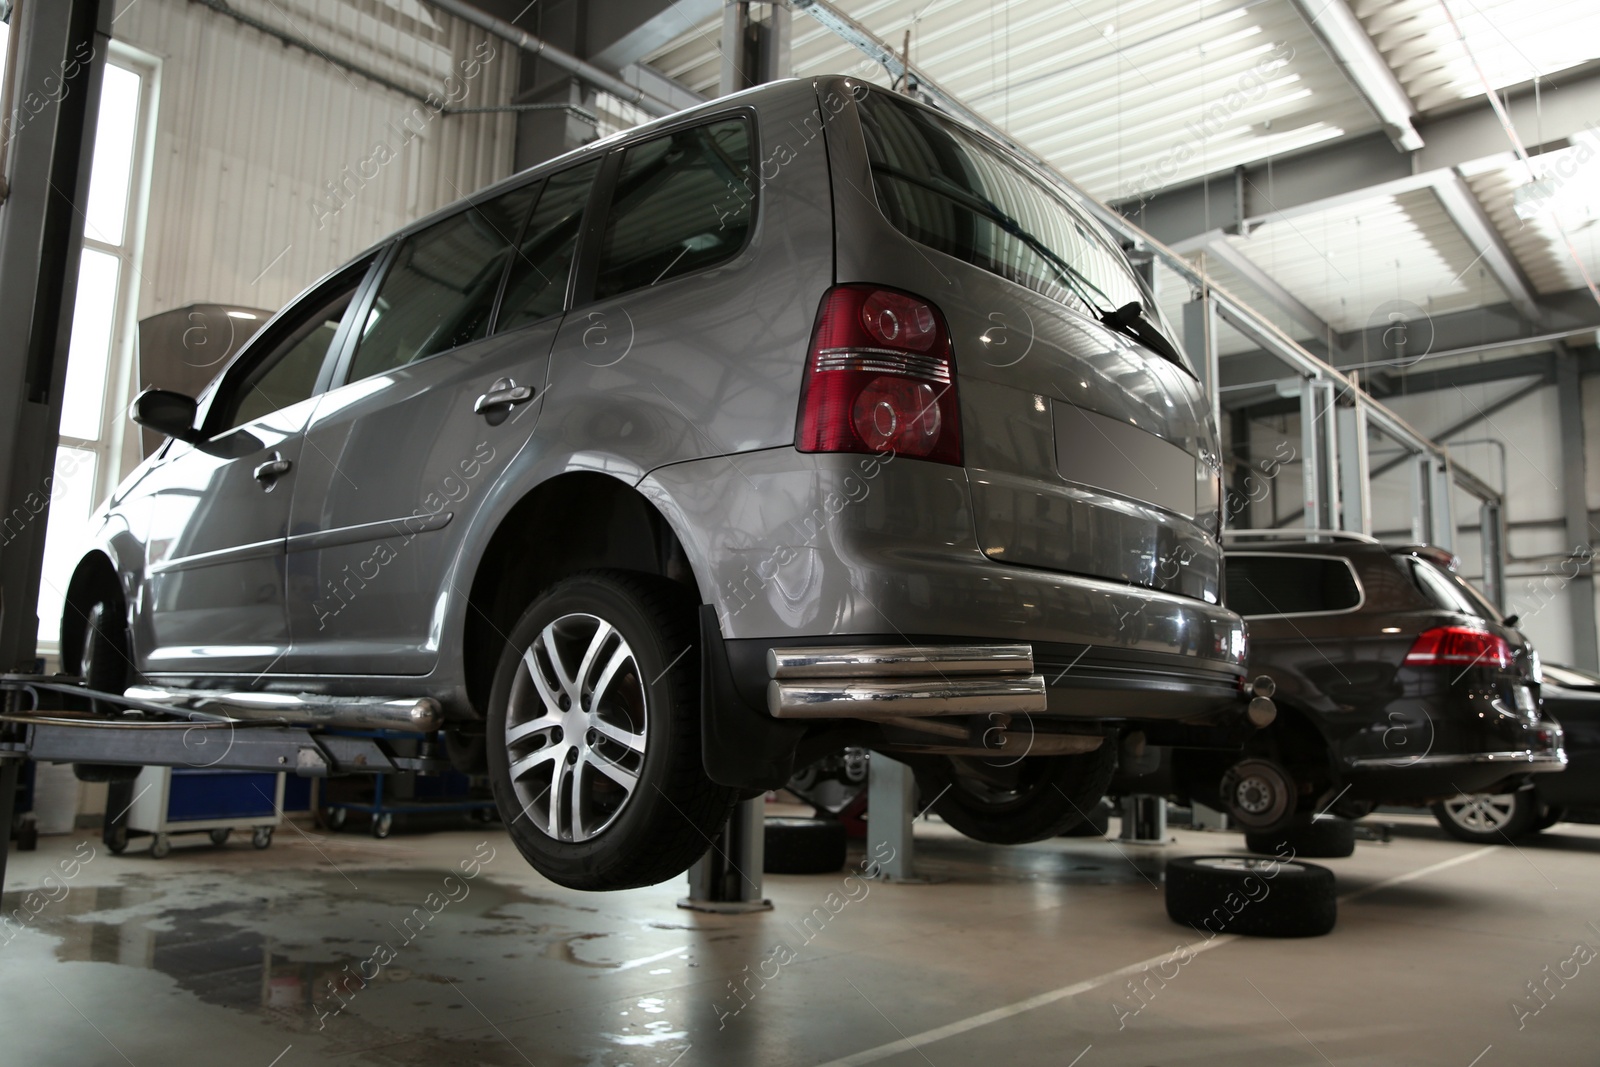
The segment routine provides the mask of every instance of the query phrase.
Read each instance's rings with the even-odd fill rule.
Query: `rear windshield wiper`
[[[1181,367],[1183,363],[1181,355],[1144,313],[1142,304],[1136,300],[1112,311],[1088,295],[1090,289],[1110,306],[1112,298],[996,204],[954,184],[941,176],[924,178],[885,164],[873,164],[873,168],[958,203],[989,219],[1004,231],[1022,241],[1056,271],[1059,278],[1103,324],[1136,340],[1160,356]]]

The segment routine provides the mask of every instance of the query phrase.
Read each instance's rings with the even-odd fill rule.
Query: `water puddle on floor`
[[[130,873],[111,886],[79,885],[39,910],[28,926],[54,940],[53,955],[61,963],[93,963],[158,972],[203,1003],[262,1020],[294,1039],[315,1037],[324,1054],[349,1054],[375,1064],[524,1063],[523,1052],[543,1067],[637,1067],[668,1063],[690,1042],[662,994],[627,1002],[612,1021],[590,1022],[587,1035],[568,1033],[577,1048],[557,1049],[528,1036],[518,1039],[519,1051],[484,1020],[530,1015],[540,989],[555,980],[550,961],[573,981],[596,982],[597,993],[623,971],[665,982],[692,967],[688,927],[643,931],[635,921],[599,918],[596,908],[529,894],[487,879],[473,880],[465,897],[424,907],[445,876],[443,871],[362,869],[351,883],[340,873],[299,871],[254,882],[208,877],[185,879]],[[0,905],[9,912],[22,906],[22,893],[7,893]],[[505,989],[526,988],[524,1004]]]

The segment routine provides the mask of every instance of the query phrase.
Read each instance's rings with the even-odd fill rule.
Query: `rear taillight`
[[[831,288],[822,301],[807,362],[796,432],[796,449],[802,452],[889,453],[957,465],[962,462],[959,416],[949,333],[942,314],[931,303],[905,293],[869,286],[847,285]]]
[[[1463,627],[1448,626],[1429,629],[1419,635],[1404,660],[1406,666],[1461,666],[1478,665],[1503,669],[1509,668],[1512,662],[1512,652],[1506,640],[1489,632]]]

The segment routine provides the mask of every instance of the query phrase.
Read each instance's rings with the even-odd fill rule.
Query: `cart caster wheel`
[[[24,852],[37,850],[39,833],[36,825],[30,824],[16,830],[15,834],[18,850]]]
[[[393,813],[384,813],[375,817],[372,824],[372,833],[374,837],[380,839],[387,838],[392,831],[393,821]]]
[[[344,807],[335,807],[327,810],[325,817],[325,823],[332,830],[337,832],[343,830],[346,824],[348,812]]]
[[[103,839],[110,851],[115,855],[121,855],[125,850],[129,842],[129,833],[126,825],[118,825],[113,828]]]
[[[272,841],[273,831],[269,828],[258,828],[253,832],[252,839],[252,844],[255,849],[263,850],[269,847]]]
[[[209,831],[209,837],[214,846],[223,846],[229,839],[231,832],[230,828],[215,828]]]
[[[170,838],[165,834],[156,834],[150,849],[150,857],[156,859],[161,859],[168,855],[172,848]]]

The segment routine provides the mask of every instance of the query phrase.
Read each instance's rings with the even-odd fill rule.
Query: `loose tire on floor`
[[[503,824],[524,858],[543,875],[568,888],[605,891],[655,884],[682,874],[704,852],[731,812],[738,794],[706,777],[701,756],[697,606],[693,592],[662,578],[622,571],[593,571],[563,580],[539,596],[510,633],[491,691],[486,728],[490,780]]]
[[[1252,852],[1264,855],[1291,855],[1302,858],[1340,858],[1352,855],[1355,848],[1354,823],[1348,820],[1325,816],[1316,819],[1300,816],[1286,828],[1271,832],[1250,832],[1245,835],[1246,846]]]
[[[920,760],[914,764],[921,796],[935,798],[932,809],[956,830],[975,840],[995,844],[1019,844],[1052,838],[1082,823],[1099,804],[1116,768],[1116,749],[1105,742],[1096,750],[1082,754],[1009,759],[942,757]]]
[[[1324,935],[1333,929],[1337,916],[1334,875],[1326,868],[1294,861],[1235,856],[1178,857],[1167,862],[1165,896],[1168,915],[1175,922],[1205,934],[1237,934],[1262,937],[1307,937]]]
[[[846,860],[847,833],[844,824],[835,819],[769,816],[764,821],[764,872],[775,874],[816,874],[837,872],[844,867]]]
[[[1437,822],[1446,833],[1461,841],[1477,844],[1503,844],[1536,831],[1543,809],[1535,791],[1529,787],[1513,793],[1462,795],[1432,806]]]

